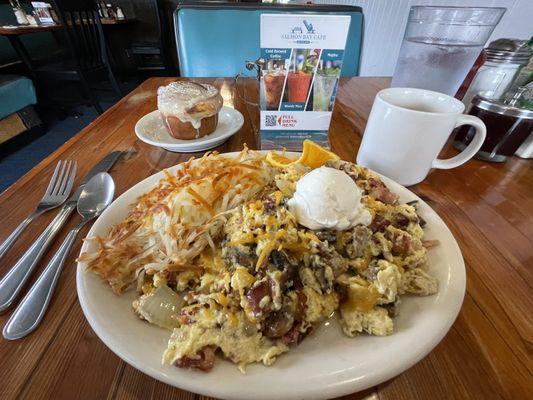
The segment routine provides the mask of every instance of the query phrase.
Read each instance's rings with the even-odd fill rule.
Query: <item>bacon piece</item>
[[[297,344],[301,342],[307,335],[313,331],[312,327],[308,328],[305,332],[301,332],[300,330],[301,324],[299,323],[295,323],[290,331],[281,338],[281,340],[284,344],[289,345]]]
[[[397,204],[399,197],[397,194],[393,193],[386,187],[384,183],[378,180],[373,178],[369,178],[367,182],[369,189],[369,195],[382,202],[386,204]]]
[[[207,346],[198,351],[197,358],[183,357],[176,361],[175,365],[181,368],[193,369],[197,369],[206,372],[210,371],[213,367],[215,360],[215,349],[209,346]]]
[[[296,324],[294,324],[294,325],[289,332],[284,335],[281,339],[284,344],[289,345],[296,343],[297,343],[300,335],[299,326],[301,325],[298,323]]]
[[[305,314],[307,307],[307,298],[304,292],[303,293],[303,289],[300,289],[296,291],[297,297],[297,302],[295,315],[295,319],[298,320],[302,320],[305,318]]]
[[[400,213],[399,213],[395,215],[393,225],[398,228],[403,229],[407,228],[410,222],[411,222],[409,218],[406,216]]]
[[[373,232],[383,232],[387,229],[386,228],[392,223],[377,213],[373,220],[369,226],[369,227],[372,231]]]
[[[266,337],[272,338],[276,338],[284,336],[293,327],[294,321],[294,317],[287,309],[283,309],[275,312],[270,313],[265,323],[265,328],[263,332]]]
[[[402,234],[394,236],[393,241],[393,245],[391,251],[394,256],[405,256],[409,254],[411,247],[411,240],[409,236],[405,234]]]
[[[358,176],[359,174],[357,168],[353,163],[342,160],[339,160],[335,161],[328,161],[325,165],[325,166],[334,168],[342,171],[346,173],[353,181],[357,183]]]
[[[246,298],[250,307],[252,311],[253,316],[257,318],[261,317],[265,313],[263,312],[268,311],[260,307],[260,303],[263,298],[271,295],[270,286],[267,280],[261,282],[256,286],[249,290],[247,294],[246,293]]]
[[[269,197],[264,201],[263,206],[265,213],[273,215],[275,214],[277,207],[277,205],[275,199],[271,197]]]

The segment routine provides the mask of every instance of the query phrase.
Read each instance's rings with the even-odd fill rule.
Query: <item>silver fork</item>
[[[58,161],[52,177],[43,197],[32,214],[31,214],[24,220],[18,226],[7,238],[0,246],[0,260],[12,245],[24,229],[37,217],[47,211],[57,207],[66,201],[72,189],[76,174],[77,166],[76,161],[68,160],[66,161]]]

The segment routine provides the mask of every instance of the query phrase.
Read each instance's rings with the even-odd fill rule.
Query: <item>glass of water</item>
[[[432,90],[454,96],[489,37],[505,12],[507,8],[487,7],[447,7],[416,6],[411,7],[406,29],[391,85],[395,87],[411,87]]]

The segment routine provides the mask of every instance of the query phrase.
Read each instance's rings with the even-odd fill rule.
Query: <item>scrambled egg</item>
[[[207,347],[212,346],[221,350],[225,357],[237,364],[243,372],[246,364],[261,362],[267,365],[271,365],[277,356],[289,350],[288,346],[280,342],[278,343],[263,336],[256,326],[250,322],[243,312],[236,312],[232,318],[228,318],[220,310],[213,312],[208,309],[204,309],[197,315],[195,323],[182,325],[174,330],[169,341],[168,346],[163,355],[163,362],[170,364],[175,364],[186,358],[195,358],[200,351]]]
[[[346,172],[364,192],[363,202],[374,219],[368,227],[360,225],[345,231],[313,231],[299,225],[285,204],[294,192],[296,182],[309,168],[295,165],[275,172],[267,182],[264,174],[257,174],[263,179],[261,188],[253,190],[254,198],[249,196],[237,206],[224,212],[221,222],[208,228],[203,247],[184,263],[164,265],[160,259],[157,268],[137,269],[137,287],[141,295],[133,304],[135,312],[144,320],[173,331],[163,358],[164,363],[207,371],[213,367],[216,353],[233,362],[243,371],[247,364],[259,362],[269,366],[280,355],[299,343],[320,322],[331,317],[336,310],[342,330],[348,337],[363,333],[380,336],[392,334],[401,294],[430,295],[438,291],[438,281],[428,273],[427,251],[423,244],[423,223],[413,205],[398,203],[397,196],[390,192],[376,175],[351,163],[336,161],[328,165]],[[194,240],[205,231],[197,227],[195,233],[186,233]],[[169,251],[177,244],[166,241],[159,246]],[[172,254],[164,253],[172,261]],[[225,202],[220,209],[227,210]]]

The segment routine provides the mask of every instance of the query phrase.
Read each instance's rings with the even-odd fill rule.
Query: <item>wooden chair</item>
[[[96,95],[89,85],[89,77],[106,75],[115,92],[122,98],[122,93],[110,65],[105,38],[103,32],[101,23],[94,0],[52,0],[53,5],[57,11],[66,37],[66,42],[70,55],[69,59],[56,63],[44,65],[36,68],[35,73],[38,78],[54,80],[79,81],[83,90],[97,111],[100,115],[103,111]]]
[[[143,15],[143,22],[142,36],[141,40],[135,40],[130,47],[130,52],[134,57],[138,73],[142,76],[166,76],[175,75],[176,71],[171,65],[167,52],[164,36],[169,30],[165,13],[165,8],[162,0],[147,0],[136,6],[142,7]]]

